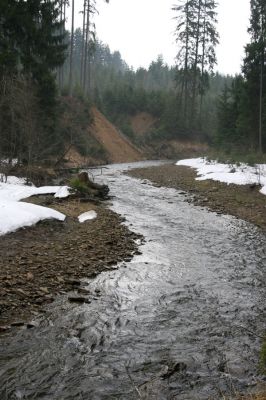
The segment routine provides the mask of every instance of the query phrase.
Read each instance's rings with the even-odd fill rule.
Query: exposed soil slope
[[[106,163],[106,159],[104,154],[98,156],[98,158],[95,154],[94,157],[88,157],[82,156],[74,146],[71,146],[65,155],[64,158],[65,163],[66,167],[73,167],[92,166],[101,165]]]
[[[92,113],[94,120],[93,124],[91,129],[95,137],[99,142],[105,149],[108,154],[109,162],[114,163],[130,162],[139,161],[144,159],[143,154],[127,139],[122,135],[112,123],[108,121],[100,111],[93,107],[92,109]]]
[[[150,133],[153,128],[154,128],[157,121],[152,115],[146,112],[141,112],[130,118],[130,123],[133,131],[135,135],[140,136]]]
[[[151,134],[156,131],[160,123],[159,119],[146,112],[141,112],[133,116],[129,117],[129,122],[135,136],[136,143],[140,143],[149,158],[164,158],[171,159],[197,156],[207,152],[208,148],[208,145],[197,141],[187,140],[159,138]]]

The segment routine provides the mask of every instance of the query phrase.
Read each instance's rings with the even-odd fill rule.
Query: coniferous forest
[[[75,27],[74,12],[71,17],[71,31],[66,30],[66,17],[70,4],[75,11],[75,1],[59,0],[48,1],[38,0],[0,0],[0,151],[1,159],[18,159],[26,163],[45,162],[52,159],[69,143],[75,144],[82,153],[100,151],[98,145],[86,136],[86,128],[91,122],[90,107],[94,104],[132,140],[141,146],[140,140],[135,138],[129,118],[143,111],[153,116],[156,122],[144,141],[150,142],[171,139],[203,142],[222,151],[244,153],[248,151],[263,153],[266,148],[266,76],[265,49],[266,8],[264,0],[250,0],[251,15],[249,28],[250,40],[243,50],[244,59],[241,73],[237,76],[225,76],[216,71],[216,49],[219,43],[219,35],[217,31],[217,4],[215,0],[180,0],[171,10],[176,22],[176,65],[168,66],[161,55],[146,68],[133,69],[122,58],[119,51],[111,52],[108,46],[97,37],[93,17],[97,10],[96,0],[84,0],[82,9],[83,23],[81,27]],[[65,115],[72,115],[71,122]]]

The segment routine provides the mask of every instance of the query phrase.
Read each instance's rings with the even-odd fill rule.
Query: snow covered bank
[[[181,160],[176,163],[176,165],[181,166],[188,166],[196,169],[198,175],[197,180],[205,180],[209,179],[229,184],[231,183],[239,185],[254,184],[260,184],[263,188],[259,191],[266,196],[266,164],[257,164],[252,167],[245,164],[241,164],[240,166],[229,164],[222,164],[215,161],[208,161],[203,158],[198,158],[196,159],[191,159]]]
[[[97,218],[97,213],[93,210],[86,212],[82,214],[78,217],[80,223],[82,223],[88,220],[91,220]]]
[[[34,186],[26,186],[24,179],[9,176],[6,183],[0,183],[0,235],[2,235],[16,230],[19,228],[32,225],[41,220],[53,218],[62,221],[65,219],[65,215],[52,209],[27,203],[19,202],[21,200],[34,195],[47,194],[55,194],[55,197],[68,197],[69,192],[67,187],[53,186],[46,186],[38,188]]]

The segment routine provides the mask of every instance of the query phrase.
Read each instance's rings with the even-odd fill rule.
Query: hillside
[[[88,104],[74,98],[66,97],[61,99],[63,112],[60,119],[61,131],[67,132],[65,139],[65,153],[63,150],[61,156],[59,156],[59,160],[64,162],[68,167],[75,167],[89,165],[98,165],[108,163],[113,163],[132,162],[141,160],[145,158],[143,152],[139,149],[110,122],[106,118],[101,112],[94,107],[89,108]]]
[[[206,153],[208,150],[208,144],[193,140],[169,139],[157,136],[156,131],[161,121],[147,112],[140,112],[132,116],[128,117],[128,122],[133,132],[136,145],[142,148],[146,155],[150,158],[166,158],[171,159],[188,157],[200,155]]]
[[[111,122],[107,120],[103,114],[97,109],[94,106],[92,109],[93,123],[91,129],[92,133],[99,143],[103,146],[106,151],[108,155],[109,162],[114,163],[130,162],[139,161],[145,158],[141,151],[135,146],[125,137],[118,130]]]
[[[156,125],[157,119],[150,114],[146,112],[140,112],[135,115],[131,117],[130,118],[130,124],[133,131],[136,136],[141,137],[146,135],[152,131],[155,127]]]

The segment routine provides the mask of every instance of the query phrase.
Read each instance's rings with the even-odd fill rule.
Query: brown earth
[[[259,394],[251,395],[239,397],[237,400],[266,400],[266,393],[263,393]]]
[[[189,192],[192,196],[188,196],[187,200],[197,205],[204,206],[219,213],[225,214],[229,214],[250,222],[258,226],[266,231],[266,196],[259,193],[259,187],[252,187],[249,185],[236,185],[232,184],[228,185],[220,182],[210,180],[202,181],[196,181],[196,172],[193,168],[173,165],[164,165],[164,166],[144,168],[145,169],[136,169],[129,172],[129,175],[139,178],[148,179],[156,185],[168,187]]]
[[[145,135],[151,131],[155,126],[157,121],[157,119],[150,114],[146,112],[141,112],[130,118],[130,123],[133,131],[135,135],[141,136]]]
[[[144,157],[140,150],[137,149],[128,139],[123,136],[111,122],[107,120],[101,112],[94,107],[93,106],[92,113],[94,122],[91,128],[93,134],[98,141],[105,149],[108,154],[109,162],[112,163],[118,163],[139,161],[144,159]]]
[[[71,146],[67,151],[64,157],[66,167],[74,167],[74,168],[82,166],[95,166],[105,164],[106,161],[104,157],[100,158],[86,157],[81,155],[78,151],[74,146]]]
[[[25,321],[43,310],[46,303],[51,303],[57,294],[75,290],[77,296],[84,296],[86,302],[86,292],[80,283],[80,279],[93,277],[102,271],[112,269],[118,262],[131,259],[134,253],[138,252],[135,241],[139,236],[131,232],[123,225],[121,217],[107,209],[103,205],[97,206],[95,204],[83,203],[76,199],[60,201],[56,200],[51,196],[32,197],[31,202],[45,205],[49,203],[51,207],[67,215],[67,219],[64,223],[53,220],[49,220],[41,222],[35,226],[25,229],[21,229],[13,233],[0,237],[0,333],[10,329],[10,324],[20,325],[20,321]],[[94,208],[98,214],[97,219],[80,224],[77,219],[77,215]]]
[[[153,144],[152,146],[156,155],[160,158],[171,159],[186,158],[190,158],[200,156],[208,151],[208,145],[202,143],[189,141],[173,140],[163,140]]]
[[[68,149],[66,144],[66,152],[61,159],[65,161],[65,167],[72,167],[100,165],[110,163],[118,163],[139,161],[145,159],[175,159],[181,157],[192,157],[200,155],[208,151],[208,145],[189,141],[156,139],[148,137],[159,123],[158,119],[146,112],[137,113],[134,117],[128,117],[128,123],[131,127],[135,136],[135,144],[109,121],[96,107],[91,107],[90,112],[91,120],[87,120],[88,124],[85,128],[82,124],[82,129],[86,131],[91,143],[93,156],[89,157],[85,157],[80,154],[77,148],[73,145]],[[72,104],[72,108],[69,108],[64,122],[65,130],[69,130],[75,133],[75,127],[79,125],[76,113],[70,119],[69,114],[73,113],[77,106]],[[83,109],[83,114],[80,115],[80,119],[85,120]]]
[[[141,143],[143,150],[148,157],[149,158],[173,159],[181,157],[186,157],[187,158],[205,154],[209,149],[207,144],[194,141],[173,139],[169,140],[163,138],[159,139],[149,138],[149,136],[156,128],[159,122],[160,121],[147,112],[141,112],[132,117],[129,117],[129,122],[136,138],[137,143]]]

